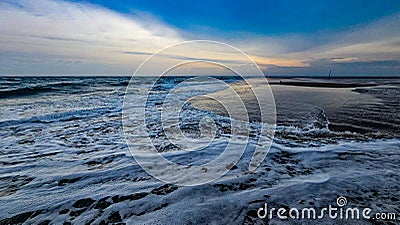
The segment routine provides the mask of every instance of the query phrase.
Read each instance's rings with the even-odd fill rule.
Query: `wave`
[[[79,88],[83,86],[88,86],[87,84],[81,83],[61,82],[57,82],[59,83],[48,83],[42,84],[23,87],[20,87],[12,89],[1,90],[0,93],[0,99],[11,98],[22,97],[34,95],[44,93],[52,92],[56,92],[62,90],[74,88]]]
[[[10,90],[6,90],[0,91],[0,99],[8,98],[19,97],[28,96],[36,94],[48,92],[55,91],[53,88],[44,86],[40,86],[36,87],[27,87]]]
[[[0,99],[13,98],[23,97],[46,93],[52,92],[56,92],[65,91],[69,93],[78,91],[82,91],[89,87],[93,87],[97,86],[104,87],[110,86],[111,87],[123,87],[128,85],[128,81],[125,77],[124,79],[118,78],[109,78],[105,79],[99,78],[72,78],[66,81],[65,78],[51,78],[47,79],[41,78],[36,79],[32,78],[28,80],[24,79],[22,83],[21,80],[0,80]]]
[[[101,108],[97,108],[77,110],[59,113],[48,114],[39,116],[34,116],[29,118],[25,118],[17,120],[12,120],[4,121],[0,122],[0,126],[3,127],[16,125],[26,123],[45,123],[62,122],[66,122],[80,119],[97,117],[109,113],[117,113],[123,110],[119,107],[103,107]]]

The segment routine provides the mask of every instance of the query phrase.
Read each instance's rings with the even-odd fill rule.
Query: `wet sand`
[[[309,126],[303,120],[309,120],[310,114],[319,110],[322,115],[315,119],[324,120],[332,131],[345,132],[370,133],[378,132],[386,134],[389,136],[400,136],[398,124],[399,116],[395,113],[399,111],[398,104],[399,99],[394,96],[389,96],[382,94],[388,89],[385,85],[380,85],[369,81],[359,82],[345,82],[340,81],[334,82],[307,79],[301,80],[293,80],[287,79],[275,80],[273,79],[270,84],[275,100],[277,117],[277,124],[300,127]],[[259,111],[256,98],[249,90],[249,87],[242,82],[233,84],[233,89],[240,95],[244,102],[248,111],[250,121],[259,120]],[[201,96],[191,100],[191,104],[195,107],[205,110],[209,110],[222,115],[227,116],[227,112],[222,105],[209,97],[205,96]],[[224,90],[208,95],[212,97],[224,99],[230,105],[227,94]],[[398,85],[393,87],[394,91],[399,91]],[[318,123],[325,123],[322,121],[315,121]],[[320,124],[322,128],[324,124]]]

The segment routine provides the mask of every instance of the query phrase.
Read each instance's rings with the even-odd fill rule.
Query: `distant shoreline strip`
[[[377,84],[372,83],[366,84],[352,83],[336,83],[320,82],[316,82],[296,81],[281,81],[279,82],[271,82],[268,84],[273,85],[282,85],[293,86],[308,87],[312,87],[331,88],[347,88],[366,87],[370,87],[377,86]]]

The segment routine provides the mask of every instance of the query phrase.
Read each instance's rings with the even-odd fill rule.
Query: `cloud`
[[[380,68],[379,61],[395,61],[400,60],[400,29],[397,28],[400,23],[400,14],[395,14],[370,23],[351,27],[342,30],[338,32],[322,31],[311,34],[293,34],[277,36],[249,38],[238,41],[237,45],[248,52],[252,52],[257,62],[263,64],[265,73],[276,74],[277,71],[284,73],[293,73],[293,69],[297,70],[301,73],[308,72],[312,75],[321,72],[321,66],[326,64],[325,71],[331,66],[339,67],[339,64],[343,63],[342,69],[351,64],[348,63],[361,63],[366,62],[368,66],[364,72],[368,74],[367,70],[373,68],[373,64]],[[333,63],[325,64],[314,64],[319,60],[327,60]],[[386,67],[385,74],[389,74],[390,70]],[[358,72],[362,72],[362,67],[358,67]],[[391,74],[396,74],[394,66]],[[376,68],[373,71],[379,73]]]
[[[395,44],[400,40],[400,30],[397,28],[400,23],[400,13],[392,16],[386,17],[374,22],[360,26],[348,28],[348,29],[338,33],[324,34],[331,36],[327,42],[322,45],[316,46],[304,52],[296,53],[300,58],[308,55],[315,58],[332,58],[336,57],[349,58],[356,58],[360,61],[387,60],[400,59],[400,46]]]
[[[159,49],[183,40],[175,30],[161,22],[143,15],[123,15],[94,5],[72,2],[53,0],[38,0],[34,1],[22,0],[11,2],[0,2],[0,55],[12,52],[20,57],[27,55],[31,57],[47,55],[65,60],[65,57],[72,61],[88,61],[94,64],[111,65],[122,65],[124,72],[132,72],[132,66],[138,63],[143,58],[133,57],[121,53],[122,51],[139,52],[153,52]],[[101,72],[93,68],[93,72]]]
[[[196,40],[197,35],[173,27],[160,21],[150,14],[134,10],[132,14],[122,14],[96,5],[59,0],[38,0],[34,1],[22,0],[8,1],[2,0],[0,4],[0,74],[48,73],[55,74],[78,74],[82,73],[101,74],[118,73],[131,74],[140,63],[155,52],[170,45],[184,41],[189,37]],[[400,14],[395,14],[368,23],[332,31],[328,29],[320,30],[313,33],[296,33],[273,35],[252,34],[245,31],[229,32],[228,36],[218,37],[219,41],[226,42],[239,48],[251,56],[268,75],[282,75],[286,74],[313,75],[325,74],[331,68],[338,74],[354,73],[361,74],[381,73],[387,75],[396,75],[399,64],[393,63],[400,61]],[[172,51],[160,58],[160,62],[198,59],[203,60],[213,60],[225,64],[239,64],[233,54],[215,51],[212,55],[206,51],[191,48],[180,51]],[[213,40],[217,38],[211,34],[203,33],[200,38]]]
[[[30,74],[34,73],[61,74],[80,74],[84,73],[99,74],[121,73],[126,74],[131,74],[141,62],[154,53],[173,44],[179,43],[185,40],[177,30],[158,20],[150,14],[137,11],[132,15],[121,14],[95,5],[58,0],[38,0],[34,2],[26,0],[19,0],[12,2],[0,2],[0,56],[2,60],[0,64],[0,73],[7,74]],[[200,44],[191,44],[169,50],[167,54],[162,54],[157,57],[159,63],[167,65],[177,62],[198,60],[209,61],[214,61],[233,67],[244,67],[242,58],[235,53],[229,52],[226,47],[210,44],[209,48]],[[147,70],[145,74],[158,73],[157,68],[152,67],[153,71]]]

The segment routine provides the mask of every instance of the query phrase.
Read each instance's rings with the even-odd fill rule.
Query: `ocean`
[[[199,151],[180,151],[179,146],[168,143],[157,112],[171,89],[188,77],[164,77],[152,88],[152,77],[88,77],[0,77],[0,224],[167,224],[288,224],[310,224],[310,220],[302,219],[259,218],[257,211],[267,203],[269,208],[297,208],[312,207],[319,209],[335,204],[338,197],[346,197],[348,207],[372,208],[372,215],[384,212],[397,214],[397,220],[379,220],[375,218],[355,220],[334,219],[326,217],[311,222],[315,224],[375,224],[379,223],[396,224],[400,218],[400,83],[400,79],[347,79],[275,78],[269,79],[276,106],[276,128],[271,147],[265,159],[255,171],[248,171],[248,164],[253,152],[246,150],[237,165],[229,167],[229,172],[217,179],[205,184],[190,186],[167,184],[148,174],[134,159],[126,142],[123,124],[124,97],[129,81],[132,88],[127,94],[150,107],[146,115],[147,127],[141,127],[140,123],[131,125],[132,131],[146,129],[157,151],[166,157],[186,166],[197,165],[216,158],[230,139],[234,148],[243,141],[241,136],[231,132],[232,119],[220,105],[211,100],[195,98],[183,106],[180,116],[180,127],[185,135],[194,138],[202,137],[200,127],[203,116],[214,120],[212,143]],[[183,92],[173,96],[224,95],[224,87],[211,81],[207,83],[186,83]],[[248,126],[250,133],[249,146],[263,145],[257,142],[257,130],[261,124],[255,115]],[[227,84],[239,84],[243,81],[236,77],[216,77]],[[141,149],[148,137],[136,136],[133,148]],[[149,96],[141,96],[142,91],[151,88],[153,93]],[[135,116],[142,109],[133,107],[130,112]],[[333,83],[338,85],[321,85],[321,83]],[[164,168],[158,165],[157,170],[162,172]]]

